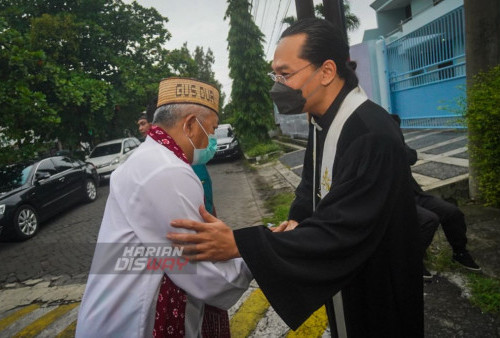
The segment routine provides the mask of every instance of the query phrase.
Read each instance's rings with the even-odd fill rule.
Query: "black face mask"
[[[276,105],[280,114],[289,115],[302,114],[306,99],[303,97],[301,89],[293,89],[279,82],[275,82],[273,86],[270,91],[270,95],[272,99]]]
[[[270,95],[272,99],[276,105],[280,114],[287,115],[291,115],[300,114],[304,112],[304,107],[306,102],[306,98],[302,94],[302,88],[309,82],[320,69],[321,67],[315,70],[308,79],[302,86],[300,89],[294,89],[284,84],[276,81],[270,91]],[[320,86],[318,86],[308,97],[312,96]]]

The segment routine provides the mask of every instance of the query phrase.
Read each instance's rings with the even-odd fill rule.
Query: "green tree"
[[[63,13],[44,14],[31,20],[31,25],[28,34],[32,48],[43,50],[47,61],[45,68],[49,74],[39,85],[39,89],[44,92],[52,108],[58,112],[60,123],[52,127],[46,136],[51,139],[57,139],[65,145],[71,147],[75,146],[81,141],[87,141],[89,137],[88,131],[98,129],[93,122],[102,116],[109,119],[113,116],[106,110],[111,93],[112,85],[95,74],[85,70],[87,60],[81,57],[80,51],[81,45],[81,30],[85,29],[83,23],[79,22],[75,14]]]
[[[250,5],[247,0],[228,0],[228,6],[225,17],[229,19],[230,27],[227,40],[228,41],[230,77],[233,79],[231,95],[231,106],[235,127],[241,137],[242,141],[248,145],[259,142],[269,140],[268,131],[273,125],[272,105],[269,95],[269,89],[273,83],[266,75],[269,70],[268,65],[264,59],[263,42],[263,35],[253,21],[249,9]]]
[[[0,120],[0,152],[9,153],[11,145],[15,143],[17,153],[23,153],[22,147],[33,149],[36,142],[59,140],[66,147],[74,147],[82,141],[95,142],[123,135],[125,129],[135,130],[135,118],[157,91],[159,81],[163,78],[174,75],[195,76],[199,69],[187,49],[168,51],[163,47],[171,35],[163,26],[169,20],[162,16],[153,8],[145,8],[136,3],[126,4],[119,0],[60,1],[56,0],[39,1],[27,0],[0,0],[0,102],[2,109]]]
[[[31,50],[29,40],[14,28],[9,28],[5,20],[0,17],[0,95],[1,111],[0,130],[0,162],[11,162],[24,157],[32,156],[40,139],[47,135],[48,131],[59,124],[60,120],[56,110],[51,107],[44,92],[40,89],[40,85],[48,75],[45,65],[46,55],[40,50]]]
[[[224,105],[225,95],[222,91],[222,86],[219,81],[215,80],[215,74],[212,68],[215,62],[215,58],[211,49],[209,47],[206,53],[204,52],[203,47],[197,46],[194,51],[193,58],[198,68],[197,74],[194,77],[198,79],[209,83],[214,85],[218,89],[220,93],[219,106],[219,112],[222,112],[222,108]]]
[[[211,49],[209,47],[206,53],[204,52],[203,47],[197,46],[194,52],[193,58],[195,62],[198,66],[198,71],[197,78],[208,82],[215,81],[215,74],[212,69],[212,65],[215,63],[215,58]]]

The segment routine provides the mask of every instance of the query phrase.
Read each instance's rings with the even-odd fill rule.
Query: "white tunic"
[[[152,243],[171,244],[166,238],[167,233],[174,230],[169,223],[174,219],[189,219],[202,221],[198,210],[204,200],[202,185],[190,166],[182,161],[172,152],[149,137],[111,176],[110,190],[98,238],[98,246],[102,243],[125,243],[133,245]],[[159,286],[163,274],[144,271],[122,274],[94,274],[92,270],[98,263],[95,255],[80,308],[77,325],[76,337],[152,337]],[[223,262],[213,263],[209,262],[189,263],[196,264],[196,274],[171,273],[167,268],[165,271],[173,282],[187,293],[185,329],[187,337],[200,336],[204,307],[205,303],[224,309],[231,307],[247,288],[252,278],[251,273],[241,258]],[[175,228],[176,232],[187,231]]]

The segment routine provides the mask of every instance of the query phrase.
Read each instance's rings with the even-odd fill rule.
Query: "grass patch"
[[[435,238],[434,242],[431,247],[427,251],[427,257],[424,259],[425,265],[431,266],[433,270],[440,271],[452,271],[456,264],[452,262],[452,251],[445,239],[443,244],[441,238],[440,238]],[[436,245],[436,239],[439,241]],[[438,236],[438,234],[435,235]]]
[[[472,296],[470,300],[472,304],[480,308],[482,312],[486,312],[496,314],[500,314],[500,280],[478,274],[471,273],[467,273],[467,284],[471,291]]]
[[[427,257],[424,264],[436,271],[445,272],[459,272],[464,278],[471,294],[469,301],[483,312],[500,315],[500,280],[480,273],[467,271],[459,264],[452,261],[452,251],[441,229],[437,233],[431,246],[427,252]]]
[[[267,217],[263,219],[263,224],[272,223],[278,225],[283,221],[288,220],[288,215],[291,204],[295,197],[294,193],[290,192],[285,193],[280,193],[273,196],[266,200],[265,207],[273,213],[272,217]]]
[[[281,150],[282,150],[286,153],[290,153],[291,152],[296,151],[299,149],[283,144],[275,143],[280,146]]]
[[[281,147],[277,144],[271,141],[264,143],[260,143],[252,146],[244,152],[250,157],[254,157],[261,156],[281,150]]]

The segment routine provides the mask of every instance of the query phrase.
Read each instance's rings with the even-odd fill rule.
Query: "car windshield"
[[[215,132],[216,138],[222,138],[231,137],[232,135],[232,131],[228,128],[224,128],[222,129],[216,129]]]
[[[120,143],[116,143],[98,146],[93,150],[89,157],[94,158],[109,155],[117,154],[121,152],[121,141]]]
[[[4,192],[15,189],[25,184],[28,178],[30,172],[34,165],[18,164],[9,165],[0,167],[0,191]]]

